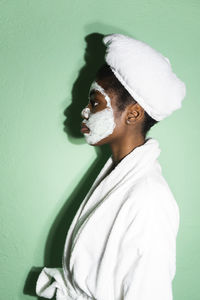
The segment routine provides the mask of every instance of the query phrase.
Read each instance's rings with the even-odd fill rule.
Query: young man
[[[145,43],[120,34],[114,34],[104,37],[103,41],[107,45],[106,64],[102,66],[90,88],[88,106],[82,110],[83,123],[81,131],[90,145],[97,146],[109,144],[113,155],[108,159],[79,208],[74,218],[67,235],[64,249],[62,269],[44,268],[39,277],[37,283],[36,291],[38,295],[51,299],[55,293],[58,300],[65,299],[130,300],[172,300],[172,281],[175,275],[176,267],[176,238],[179,226],[179,208],[162,173],[161,167],[157,159],[160,153],[158,141],[152,138],[146,138],[146,134],[151,127],[180,107],[185,94],[185,85],[173,72],[168,59]]]

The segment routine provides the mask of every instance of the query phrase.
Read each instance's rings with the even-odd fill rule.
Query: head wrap
[[[181,107],[181,103],[186,93],[186,88],[184,83],[175,74],[172,69],[169,59],[145,43],[128,36],[120,34],[112,34],[104,36],[103,43],[107,46],[106,50],[105,61],[111,68],[117,78],[127,90],[131,96],[135,99],[152,118],[159,121],[170,115],[174,111]]]

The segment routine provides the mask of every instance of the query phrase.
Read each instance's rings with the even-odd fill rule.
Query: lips
[[[82,123],[81,126],[81,132],[84,133],[89,133],[90,132],[89,128],[84,124],[86,123]]]

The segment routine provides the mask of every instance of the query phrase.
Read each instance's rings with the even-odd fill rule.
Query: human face
[[[103,82],[98,81],[94,81],[90,87],[89,96],[89,102],[86,108],[83,109],[81,114],[84,119],[82,123],[82,127],[81,131],[84,135],[88,143],[92,145],[101,145],[107,142],[109,142],[107,137],[111,137],[116,126],[115,114],[113,110],[113,94],[106,92],[103,86]]]

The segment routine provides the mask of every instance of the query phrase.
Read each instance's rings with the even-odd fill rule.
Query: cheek
[[[113,133],[118,135],[123,133],[125,128],[124,123],[123,117],[121,113],[117,112],[114,112],[114,119],[116,126]]]
[[[115,110],[113,110],[113,114],[115,122],[118,127],[121,127],[123,123],[123,117],[122,113],[119,112]]]

